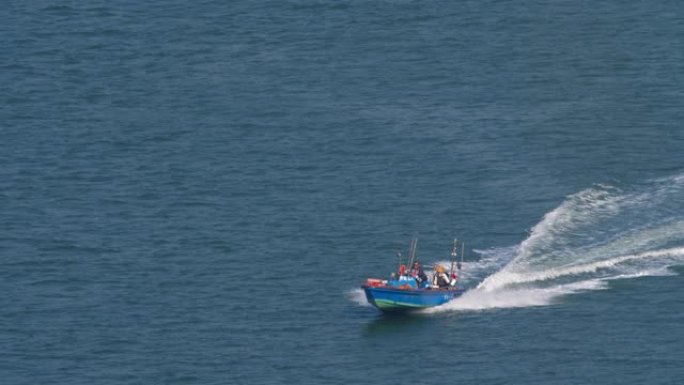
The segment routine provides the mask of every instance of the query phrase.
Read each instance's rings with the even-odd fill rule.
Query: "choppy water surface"
[[[10,384],[348,384],[352,383],[411,384],[440,381],[487,384],[676,384],[684,377],[682,275],[684,271],[684,97],[684,11],[674,1],[628,2],[365,1],[328,2],[306,0],[273,2],[138,2],[10,1],[0,12],[0,262],[0,376]],[[447,260],[454,236],[467,244],[462,283],[470,291],[449,304],[409,317],[385,317],[367,305],[358,286],[368,276],[386,277],[413,235],[419,236],[418,257],[427,264]]]

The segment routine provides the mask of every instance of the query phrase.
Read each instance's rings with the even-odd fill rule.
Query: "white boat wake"
[[[615,187],[600,185],[569,196],[561,205],[549,213],[534,227],[526,240],[514,247],[477,251],[481,257],[477,262],[465,263],[462,278],[465,285],[474,287],[462,296],[444,305],[426,310],[426,312],[462,311],[550,305],[567,294],[608,288],[611,280],[648,276],[671,275],[670,266],[684,265],[684,188],[684,174],[673,177],[656,180],[626,191]]]

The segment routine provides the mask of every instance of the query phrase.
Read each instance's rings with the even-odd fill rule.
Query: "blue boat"
[[[454,263],[457,259],[457,242],[455,239],[452,251],[452,262],[451,271],[452,279],[449,285],[445,287],[439,287],[426,281],[420,282],[417,278],[406,271],[406,266],[401,263],[401,254],[399,254],[400,262],[399,271],[388,280],[369,278],[362,287],[369,303],[384,312],[404,312],[430,308],[444,304],[463,294],[466,290],[455,287]],[[415,260],[415,255],[417,239],[412,239],[407,263],[410,267]],[[463,258],[464,247],[462,248],[461,262]],[[458,263],[459,271],[462,263]]]
[[[419,288],[411,289],[394,287],[385,285],[381,286],[362,285],[368,302],[384,312],[400,312],[413,311],[442,305],[463,294],[465,290],[461,289],[441,289]]]

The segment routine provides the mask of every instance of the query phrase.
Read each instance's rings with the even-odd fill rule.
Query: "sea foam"
[[[623,188],[607,185],[598,185],[569,196],[560,205],[543,216],[542,220],[531,229],[529,237],[517,245],[511,247],[474,250],[480,257],[475,261],[465,262],[459,274],[459,285],[469,289],[464,295],[444,305],[424,311],[428,313],[448,311],[464,311],[549,305],[570,294],[610,288],[610,281],[648,276],[674,275],[670,267],[684,264],[684,220],[680,213],[684,211],[684,174],[651,181],[637,187]],[[356,302],[368,304],[359,289],[354,296]],[[450,261],[436,261],[447,267]]]

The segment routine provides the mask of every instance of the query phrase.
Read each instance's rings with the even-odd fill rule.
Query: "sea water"
[[[94,1],[8,1],[0,10],[0,358],[0,382],[10,384],[425,384],[679,384],[684,376],[684,277],[684,71],[683,8],[673,1],[315,1]],[[388,278],[416,235],[419,261],[448,264],[453,238],[466,243],[459,283],[469,291],[453,302],[408,317],[387,317],[368,305],[359,287],[367,277]]]

